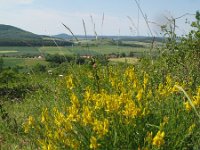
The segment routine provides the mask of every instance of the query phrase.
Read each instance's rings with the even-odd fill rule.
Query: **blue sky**
[[[141,14],[139,14],[139,22],[138,19],[138,9],[136,4],[134,0],[55,0],[0,0],[0,24],[7,24],[19,27],[37,34],[41,34],[52,35],[61,33],[65,33],[69,34],[67,30],[61,25],[62,22],[68,26],[76,34],[84,34],[82,19],[84,19],[86,26],[87,30],[87,34],[94,35],[93,28],[93,24],[91,20],[91,15],[95,24],[95,29],[99,36],[100,35],[149,35],[149,31]],[[186,13],[194,14],[198,10],[200,10],[200,0],[139,0],[141,8],[147,17],[149,21],[154,22],[158,24],[164,24],[167,22],[166,17],[170,18],[171,16],[176,17],[180,16]],[[185,23],[186,18],[191,22],[194,18],[193,14],[187,16],[177,20],[177,33],[180,35],[186,33],[190,29],[189,25]],[[156,24],[149,23],[151,29],[154,35],[159,35],[161,29]],[[104,21],[102,27],[102,17],[104,13]],[[131,18],[132,22],[126,17],[128,16]],[[130,26],[132,29],[131,31]]]

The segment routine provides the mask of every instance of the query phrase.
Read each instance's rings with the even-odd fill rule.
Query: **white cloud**
[[[92,16],[95,23],[96,31],[98,35],[102,35],[100,34],[107,35],[133,35],[130,30],[129,28],[131,25],[130,21],[128,20],[126,16],[122,17],[105,14],[103,27],[103,29],[101,25],[102,23],[102,16],[103,14],[75,12],[74,13],[70,12],[65,12],[57,11],[49,9],[45,9],[41,10],[37,9],[25,9],[21,10],[17,10],[10,12],[1,12],[1,9],[0,12],[0,23],[3,24],[8,24],[19,27],[28,31],[30,31],[37,34],[44,34],[48,35],[49,34],[51,35],[61,33],[65,33],[70,34],[64,27],[61,23],[63,23],[67,25],[74,33],[75,34],[84,34],[82,19],[84,19],[86,26],[88,36],[89,35],[94,35],[93,26],[90,15],[91,16]],[[140,23],[140,32],[141,36],[143,34],[147,35],[148,30],[147,29],[145,24],[143,20]],[[133,21],[137,21],[135,20],[133,19]],[[120,34],[119,32],[120,29]]]
[[[23,4],[30,4],[34,1],[32,0],[0,0],[1,5],[10,5]]]

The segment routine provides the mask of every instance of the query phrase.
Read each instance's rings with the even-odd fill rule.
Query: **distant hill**
[[[0,24],[0,38],[3,39],[1,38],[12,39],[18,39],[16,38],[25,39],[41,39],[41,37],[40,36],[27,31],[25,31],[19,28],[8,25],[4,25]]]
[[[60,34],[52,36],[40,35],[35,34],[21,29],[13,26],[9,25],[0,24],[0,46],[56,46],[57,43],[57,45],[61,46],[65,46],[72,45],[72,39],[74,39],[74,37],[70,35],[66,34]],[[153,38],[152,37],[142,36],[98,36],[99,39],[110,39],[114,41],[119,41],[117,40],[124,41],[133,41],[148,42],[152,42]],[[86,37],[83,35],[74,35],[79,39],[85,39]],[[94,40],[96,37],[92,35],[88,35],[87,38],[87,39]],[[158,41],[163,41],[163,38],[159,37],[157,37],[153,40]]]
[[[38,35],[21,29],[13,26],[0,24],[0,46],[55,46],[55,40],[57,44],[61,46],[67,45],[71,45],[73,43],[64,40],[58,39],[54,39],[54,41],[51,37]]]
[[[66,39],[71,39],[73,37],[67,34],[61,33],[63,34],[54,35],[53,37],[57,38]]]
[[[114,40],[118,41],[116,40],[127,41],[131,41],[146,42],[148,43],[154,41],[152,40],[156,41],[161,42],[165,39],[162,37],[157,37],[153,38],[148,36],[98,36],[99,40],[100,38],[103,39],[110,39]],[[63,39],[73,39],[73,36],[66,34],[62,33],[62,34],[55,35],[52,37]],[[76,35],[75,34],[76,38],[81,39],[85,39],[86,37],[83,35]],[[87,39],[96,39],[96,37],[92,35],[88,35],[87,38]]]

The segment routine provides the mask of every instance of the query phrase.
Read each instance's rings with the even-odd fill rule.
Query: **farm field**
[[[119,55],[123,54],[128,56],[131,52],[136,59],[136,57],[140,57],[149,53],[150,48],[151,44],[149,43],[133,41],[124,41],[125,44],[130,44],[127,46],[121,46],[113,45],[108,43],[107,40],[103,41],[97,45],[95,45],[95,41],[88,41],[89,45],[85,45],[85,41],[82,40],[81,45],[68,46],[62,47],[64,46],[57,46],[59,47],[54,46],[32,47],[18,46],[14,46],[0,47],[0,56],[4,58],[4,67],[13,67],[17,65],[20,66],[27,66],[27,67],[36,65],[38,63],[45,65],[47,65],[47,63],[44,58],[46,54],[55,55],[53,54],[73,56],[74,55],[87,56],[108,55],[113,55],[111,54]],[[119,58],[114,58],[109,60],[113,60],[116,62],[125,62],[120,57],[118,61],[117,59]],[[133,57],[129,62],[135,62]],[[135,45],[134,44],[142,46],[140,47],[134,47]],[[153,50],[153,53],[157,53],[157,51]],[[42,57],[42,59],[38,59],[38,57]]]
[[[135,52],[139,52],[141,51],[143,52],[147,50],[144,48],[131,48],[123,47],[111,46],[107,45],[105,46],[98,46],[100,47],[93,46],[89,47],[89,51],[87,47],[82,47],[78,46],[72,47],[38,47],[34,48],[30,47],[0,47],[0,54],[3,55],[3,54],[8,55],[19,55],[19,56],[23,54],[37,54],[39,55],[44,53],[55,54],[55,53],[62,54],[86,54],[90,53],[103,54],[116,53],[123,52],[127,53],[131,51]],[[15,54],[10,54],[10,53],[14,53]]]
[[[79,46],[80,45],[68,46],[64,47],[60,46],[57,47],[55,46],[33,47],[25,47],[23,46],[19,47],[15,46],[7,47],[0,47],[0,55],[15,56],[19,56],[27,54],[34,55],[42,55],[46,53],[51,54],[64,54],[71,55],[75,54],[86,55],[86,54],[90,55],[105,54],[118,53],[122,53],[122,52],[127,54],[131,52],[138,54],[149,51],[151,44],[142,42],[134,42],[130,41],[128,46],[120,46],[114,45],[107,43],[102,42],[96,46],[95,43],[95,41],[92,41],[93,44],[90,43],[88,46],[84,44],[84,42]],[[130,45],[132,44],[137,44],[142,46],[140,47],[136,47]],[[124,42],[127,43],[127,42],[128,41]]]

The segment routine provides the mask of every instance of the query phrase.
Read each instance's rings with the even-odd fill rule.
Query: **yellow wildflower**
[[[189,127],[188,131],[190,135],[191,134],[196,126],[196,124],[194,123]]]
[[[94,94],[92,95],[92,99],[94,102],[94,108],[95,110],[100,109],[105,105],[105,103],[104,94],[102,93],[100,94]]]
[[[103,120],[105,121],[98,121],[96,118],[93,124],[93,129],[97,134],[98,135],[101,137],[105,135],[108,131],[109,127],[109,121],[106,119]]]
[[[142,98],[143,92],[143,89],[140,89],[138,92],[136,97],[138,100],[139,102]]]
[[[168,124],[169,120],[169,117],[165,116],[164,115],[163,122],[164,124]]]
[[[107,112],[111,112],[118,111],[120,107],[122,102],[121,101],[121,100],[118,95],[110,95],[106,94],[104,98],[105,102],[105,106],[106,104],[105,108]]]
[[[35,119],[31,116],[29,116],[28,121],[28,125],[31,126],[33,124],[34,120]]]
[[[57,108],[55,108],[53,109],[54,113],[54,123],[59,127],[65,122],[65,118],[64,114],[58,111]]]
[[[66,84],[68,89],[71,89],[69,90],[73,89],[74,85],[73,82],[73,78],[72,77],[74,76],[70,75],[66,78]]]
[[[135,72],[133,67],[128,67],[130,68],[127,68],[125,72],[125,76],[129,79],[130,82],[133,82],[135,79]]]
[[[146,88],[146,87],[148,80],[148,74],[146,73],[145,72],[144,77],[143,85],[144,91]]]
[[[188,101],[184,103],[185,109],[188,111],[190,111],[192,108],[189,102]]]
[[[47,143],[47,142],[43,140],[40,140],[38,141],[41,146],[42,150],[56,150],[57,148],[54,144],[50,143]]]
[[[172,79],[170,75],[168,74],[166,77],[166,84],[171,85],[172,81]]]
[[[26,133],[30,132],[29,131],[29,126],[27,124],[23,124],[25,134]]]
[[[30,126],[31,128],[34,122],[34,118],[31,116],[29,116],[28,121],[27,119],[26,123],[23,124],[24,130],[25,133],[29,133],[28,132],[30,128]]]
[[[167,123],[168,125],[169,117],[165,116],[164,115],[163,122],[160,123],[160,129],[162,130]]]
[[[73,93],[70,98],[71,98],[71,102],[73,106],[74,106],[78,109],[80,106],[79,100],[78,100],[77,96]]]
[[[200,105],[200,97],[198,92],[196,96],[193,96],[193,101],[192,101],[195,107],[199,107]]]
[[[67,112],[68,112],[67,119],[69,121],[71,121],[76,122],[80,120],[79,109],[73,105],[70,107],[68,107]]]
[[[158,93],[161,95],[165,95],[167,92],[165,89],[163,84],[161,83],[159,83],[158,89]]]
[[[152,98],[152,94],[153,95],[151,90],[148,90],[147,97],[148,99]]]
[[[63,138],[64,136],[64,131],[60,128],[56,129],[56,131],[54,133],[54,139],[58,140]]]
[[[73,128],[71,122],[67,121],[65,121],[64,124],[64,128],[65,132],[68,132],[72,130]]]
[[[70,137],[66,137],[68,138],[64,138],[62,142],[64,143],[66,147],[71,147],[67,149],[74,149],[72,150],[79,149],[79,146],[81,142],[78,141]]]
[[[96,149],[101,145],[97,143],[97,140],[93,135],[90,139],[90,149]]]
[[[122,110],[123,115],[127,117],[134,118],[142,111],[134,105],[136,104],[131,100],[128,100],[123,111]]]
[[[153,138],[152,132],[147,132],[147,134],[145,138],[145,143],[146,141],[149,145],[152,141],[152,137]]]
[[[90,124],[93,123],[92,113],[89,108],[88,106],[83,106],[82,118],[84,118],[82,120],[84,125]]]
[[[42,112],[41,119],[41,123],[45,123],[48,117],[48,111],[46,107]]]
[[[174,86],[172,88],[172,94],[174,92],[178,92],[180,90],[176,87],[180,85],[179,84],[178,82],[175,82]]]
[[[90,99],[91,97],[91,90],[88,86],[88,89],[87,87],[84,95],[84,99],[87,103]]]
[[[153,140],[152,144],[159,147],[165,143],[164,139],[165,135],[164,130],[163,132],[159,131],[158,131],[156,135],[153,139]]]

